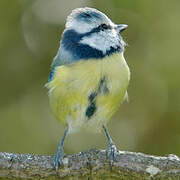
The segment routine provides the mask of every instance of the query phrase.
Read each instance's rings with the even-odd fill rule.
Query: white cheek
[[[101,31],[98,33],[94,33],[91,35],[87,37],[84,37],[80,42],[80,43],[89,45],[90,46],[94,48],[102,51],[103,53],[104,54],[111,49],[111,47],[117,48],[115,47],[119,46],[119,37],[116,31],[112,30],[110,32],[106,31]]]

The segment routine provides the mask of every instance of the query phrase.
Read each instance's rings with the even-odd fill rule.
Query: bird
[[[104,13],[94,8],[86,7],[74,9],[67,18],[64,30],[62,34],[59,49],[51,64],[51,68],[47,84],[50,108],[56,118],[65,128],[64,134],[59,144],[54,157],[54,165],[56,172],[63,163],[64,153],[63,146],[65,138],[68,134],[72,134],[82,129],[94,132],[99,132],[104,131],[108,141],[106,152],[110,165],[113,165],[117,149],[107,129],[107,125],[113,114],[117,112],[123,101],[128,98],[127,90],[130,78],[130,71],[125,59],[124,55],[126,44],[120,33],[126,29],[128,25],[124,24],[116,24]]]

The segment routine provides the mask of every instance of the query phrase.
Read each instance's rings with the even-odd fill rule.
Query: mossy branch
[[[128,152],[124,151],[120,151],[115,154],[115,162],[111,170],[108,160],[106,156],[106,152],[102,150],[93,149],[88,151],[68,156],[63,159],[64,166],[60,168],[57,174],[53,166],[53,156],[34,155],[28,154],[20,154],[1,152],[0,155],[0,178],[5,179],[70,179],[77,180],[82,179],[119,179],[123,180],[136,179],[140,180],[141,179],[145,180],[146,179],[180,179],[180,158],[174,155],[169,155],[162,157],[147,155],[140,153]]]

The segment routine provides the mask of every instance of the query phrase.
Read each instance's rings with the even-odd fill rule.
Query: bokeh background
[[[173,153],[180,156],[180,44],[180,0],[160,0],[156,1],[150,0],[97,0],[30,0],[0,0],[0,113],[0,151],[24,153],[50,154],[54,153],[63,134],[64,129],[55,119],[49,110],[47,91],[44,86],[47,81],[51,62],[57,51],[62,31],[63,31],[66,17],[74,8],[87,6],[96,8],[104,12],[116,23],[125,23],[129,25],[127,31],[123,32],[123,36],[128,44],[125,55],[127,61],[130,67],[132,75],[130,85],[128,90],[130,99],[129,103],[124,103],[118,112],[108,126],[110,132],[118,148],[122,150],[136,151],[158,155],[162,155]],[[93,134],[82,132],[72,136],[68,136],[65,142],[65,149],[66,153],[73,153],[86,150],[93,147],[100,148],[105,148],[107,142],[103,132],[100,134]]]

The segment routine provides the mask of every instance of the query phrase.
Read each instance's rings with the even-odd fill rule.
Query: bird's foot
[[[54,163],[53,161],[54,165],[54,166],[56,170],[57,173],[59,168],[61,166],[63,166],[63,162],[62,161],[64,157],[64,151],[62,147],[60,148],[58,148],[54,156]]]
[[[108,145],[107,149],[106,150],[106,154],[108,159],[109,159],[110,166],[111,170],[114,163],[116,152],[118,151],[114,143],[113,142],[109,142]]]

